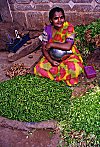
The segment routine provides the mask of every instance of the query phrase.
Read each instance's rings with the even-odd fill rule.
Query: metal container
[[[56,60],[61,60],[65,55],[70,54],[72,53],[71,49],[70,51],[64,51],[59,49],[51,48],[49,52],[52,58]]]

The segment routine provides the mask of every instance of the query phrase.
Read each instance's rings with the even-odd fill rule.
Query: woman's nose
[[[62,19],[59,17],[58,20],[59,21]]]

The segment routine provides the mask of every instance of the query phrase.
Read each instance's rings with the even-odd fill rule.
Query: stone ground
[[[2,117],[0,117],[0,147],[56,147],[60,139],[60,135],[59,128],[57,131],[57,122],[53,121],[54,120],[49,121],[45,121],[38,123],[29,123],[23,122],[12,120]]]
[[[22,131],[14,129],[15,130],[10,129],[6,127],[0,127],[0,147],[53,147],[53,143],[51,146],[52,136],[54,135],[51,135],[52,131],[51,129],[45,130],[40,129],[38,130],[36,129],[34,130],[30,133],[29,133],[26,131]]]
[[[31,132],[14,128],[8,125],[9,124],[3,125],[2,126],[3,120],[2,123],[0,125],[0,147],[57,147],[58,141],[59,143],[60,135],[57,131],[55,134],[54,128],[42,129],[44,128],[37,129],[33,129]],[[91,54],[88,59],[87,62],[88,65],[93,65],[95,68],[97,73],[95,78],[87,79],[85,74],[81,75],[80,77],[79,84],[76,86],[72,87],[73,91],[71,99],[72,98],[78,97],[85,94],[87,90],[93,88],[97,85],[100,85],[100,55],[100,49],[96,50],[94,54]],[[6,76],[6,72],[8,68],[12,65],[12,62],[8,62],[7,58],[9,53],[6,51],[1,51],[0,54],[0,82],[2,82],[6,80],[9,80],[9,77]]]

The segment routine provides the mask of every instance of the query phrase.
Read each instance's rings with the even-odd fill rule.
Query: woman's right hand
[[[54,60],[52,62],[53,67],[54,66],[59,66],[60,63]]]
[[[54,66],[59,66],[60,63],[54,60],[50,57],[50,55],[47,50],[45,45],[43,45],[43,52],[48,61]]]

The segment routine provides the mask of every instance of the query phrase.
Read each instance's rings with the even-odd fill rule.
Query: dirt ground
[[[93,89],[95,86],[99,86],[100,88],[100,55],[99,57],[100,53],[100,48],[96,49],[95,51],[89,55],[86,62],[86,66],[93,66],[96,72],[96,76],[93,78],[87,78],[86,74],[85,73],[85,72],[79,76],[79,83],[73,87],[72,88],[73,90],[71,99],[72,97],[72,99],[78,97],[79,97],[85,94],[87,90],[88,91],[89,89]],[[84,66],[85,68],[85,65]]]
[[[8,126],[4,127],[0,126],[0,147],[56,147],[59,141],[58,141],[60,138],[58,132],[55,136],[54,130],[50,129],[37,129],[31,131],[33,132],[30,132],[14,129],[7,127]],[[87,65],[92,65],[95,67],[96,71],[96,76],[95,78],[87,79],[85,74],[82,74],[79,79],[79,84],[76,86],[72,87],[73,91],[71,99],[72,98],[73,100],[73,98],[81,96],[85,94],[87,90],[93,88],[97,85],[100,85],[100,55],[100,49],[97,49],[94,54],[91,54],[88,59],[87,61]],[[2,82],[6,80],[9,80],[9,77],[6,76],[6,72],[8,68],[12,65],[12,62],[8,62],[7,57],[9,53],[6,51],[1,51],[0,54],[0,82]]]

